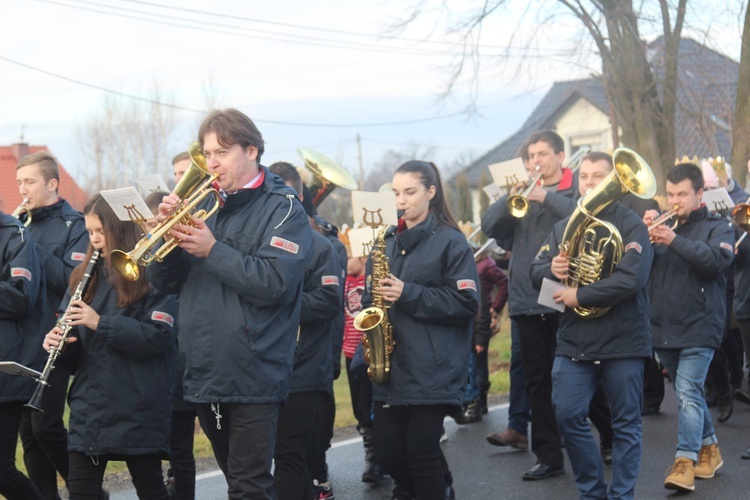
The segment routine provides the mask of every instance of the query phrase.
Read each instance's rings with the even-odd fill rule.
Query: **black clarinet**
[[[67,343],[69,333],[72,328],[65,319],[72,302],[83,299],[89,287],[100,253],[97,249],[93,254],[87,266],[83,277],[71,298],[65,312],[58,320],[56,324],[62,331],[62,338],[58,346],[50,348],[48,359],[40,377],[37,379],[38,385],[30,400],[25,407],[38,412],[44,412],[41,408],[45,390],[49,385],[48,380],[57,360]]]

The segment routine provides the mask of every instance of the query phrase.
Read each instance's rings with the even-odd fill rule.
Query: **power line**
[[[330,123],[296,122],[253,118],[255,122],[289,126],[324,128],[362,128],[407,125],[433,121],[467,115],[467,111],[460,111],[443,115],[406,120],[371,123]],[[148,98],[129,94],[79,80],[46,70],[0,55],[0,59],[12,64],[56,78],[61,79],[79,85],[98,90],[111,94],[155,105],[182,111],[206,115],[208,111],[185,107]],[[518,96],[512,96],[478,108],[483,109],[517,98],[528,93],[524,92]],[[540,87],[527,92],[533,92]]]

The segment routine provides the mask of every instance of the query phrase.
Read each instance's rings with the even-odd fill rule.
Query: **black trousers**
[[[396,484],[396,489],[404,490],[409,496],[418,500],[431,500],[445,498],[445,489],[450,480],[450,473],[439,443],[442,432],[443,420],[449,408],[444,405],[394,406],[386,407],[380,402],[374,402],[373,439],[377,458],[381,466],[392,478]]]
[[[279,407],[279,403],[263,404],[250,404],[222,403],[214,404],[214,410],[210,403],[198,403],[195,408],[202,428],[211,442],[216,460],[227,480],[229,498],[239,500],[276,499],[271,470],[274,451]]]
[[[372,422],[371,416],[372,408],[372,397],[373,391],[371,381],[367,378],[361,381],[356,380],[350,373],[350,368],[352,360],[346,357],[346,368],[350,391],[353,412],[358,424],[358,428],[372,428]]]
[[[68,468],[67,432],[63,419],[71,367],[63,363],[57,363],[48,380],[50,386],[45,389],[42,405],[43,412],[25,411],[22,417],[20,432],[24,453],[24,463],[30,478],[40,491],[42,497],[48,500],[55,500],[60,498],[58,494],[57,473],[67,482]]]
[[[658,409],[662,403],[665,395],[664,378],[661,369],[652,351],[651,357],[647,359],[644,368],[644,407],[654,407]]]
[[[316,414],[310,445],[308,448],[307,459],[308,470],[311,480],[316,480],[320,483],[328,482],[328,468],[326,460],[326,452],[331,446],[331,441],[333,437],[336,411],[335,398],[333,393],[322,393],[324,400]]]
[[[0,494],[9,500],[38,500],[43,498],[35,486],[27,477],[17,470],[15,463],[15,456],[23,407],[24,402],[11,402],[9,403],[0,403]]]
[[[196,468],[193,450],[194,446],[195,423],[196,411],[191,409],[182,411],[173,411],[172,416],[172,424],[170,438],[171,453],[170,458],[170,466],[174,477],[175,495],[175,500],[195,500],[195,484]]]
[[[326,394],[319,392],[290,393],[287,402],[280,410],[279,414],[274,457],[274,486],[278,500],[311,500],[313,496],[312,483],[307,463],[307,455],[310,448],[313,433],[318,432],[316,416],[325,402]]]
[[[69,459],[69,486],[70,500],[99,500],[101,494],[104,474],[109,460],[125,461],[129,471],[139,499],[160,500],[169,500],[169,496],[163,481],[161,465],[161,458],[159,454],[136,455],[129,456],[115,455],[88,456],[82,453],[71,451]]]
[[[564,462],[561,445],[561,439],[552,402],[552,379],[551,375],[556,345],[556,337],[558,322],[554,314],[544,315],[522,315],[513,317],[517,322],[520,333],[524,373],[526,377],[527,389],[531,410],[531,445],[538,462],[557,468],[563,468]]]

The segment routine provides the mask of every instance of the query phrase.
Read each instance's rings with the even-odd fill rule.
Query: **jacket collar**
[[[260,195],[264,193],[287,195],[288,194],[294,194],[292,189],[287,186],[279,177],[272,173],[264,166],[260,165],[262,173],[261,183],[256,187],[241,189],[235,193],[227,196],[222,209],[226,211],[231,211],[250,202]]]
[[[419,245],[422,241],[426,239],[429,234],[433,233],[437,226],[437,223],[432,214],[429,214],[426,220],[411,228],[396,234],[395,237],[396,243],[398,250],[403,250],[409,252]]]
[[[62,198],[58,198],[58,201],[50,205],[43,207],[37,208],[32,211],[32,219],[41,220],[59,213],[65,203],[65,202]]]
[[[573,186],[573,172],[568,168],[563,168],[562,171],[563,176],[557,187],[557,192],[569,189]]]
[[[701,205],[699,208],[691,212],[688,217],[686,224],[692,222],[706,219],[708,216],[708,210],[705,205]]]

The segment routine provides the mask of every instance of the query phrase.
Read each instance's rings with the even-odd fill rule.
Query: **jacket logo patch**
[[[475,291],[477,290],[475,280],[466,279],[464,280],[458,280],[457,283],[457,287],[459,290],[463,290],[470,289]]]
[[[16,268],[11,268],[10,273],[11,277],[23,277],[30,281],[32,277],[31,273],[28,269],[19,267],[14,267]]]
[[[76,261],[84,261],[85,259],[85,253],[77,252],[72,252],[71,255],[71,260]]]
[[[157,311],[153,311],[151,316],[151,320],[156,321],[160,321],[165,323],[169,325],[170,327],[174,326],[174,317],[169,314],[165,312]]]
[[[274,247],[279,248],[288,252],[295,254],[297,254],[299,249],[299,245],[288,240],[275,236],[271,240],[270,244]]]
[[[639,253],[639,254],[642,253],[642,247],[639,243],[635,242],[631,242],[624,247],[625,254],[628,250],[633,249]]]
[[[720,245],[721,248],[727,250],[731,253],[734,254],[734,247],[730,244],[725,242],[721,242]]]
[[[322,285],[332,285],[339,286],[339,280],[337,276],[332,275],[322,276]]]

